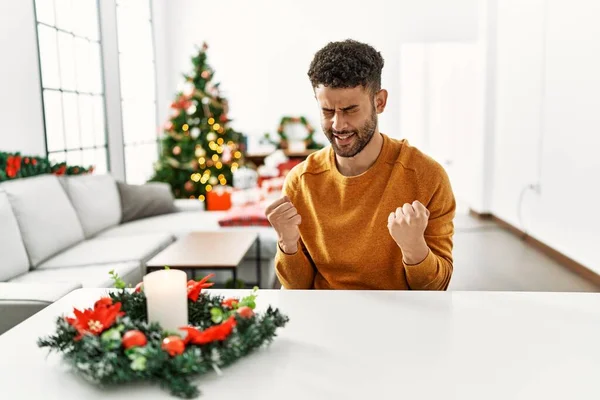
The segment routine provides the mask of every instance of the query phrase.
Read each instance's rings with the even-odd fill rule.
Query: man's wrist
[[[298,249],[298,243],[296,242],[292,243],[294,244],[288,243],[286,243],[280,240],[279,239],[278,243],[281,250],[284,254],[291,255],[297,253]]]
[[[408,265],[415,265],[421,263],[427,256],[429,252],[429,248],[424,238],[424,237],[414,243],[408,244],[401,248],[403,256],[403,262]]]

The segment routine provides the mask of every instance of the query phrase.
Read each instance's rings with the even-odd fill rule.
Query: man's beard
[[[370,117],[359,130],[351,130],[337,131],[332,129],[324,130],[327,137],[331,144],[334,151],[338,156],[346,158],[354,157],[362,151],[371,140],[375,132],[377,125],[377,114],[374,108],[373,109]],[[347,146],[338,146],[334,135],[347,135],[352,134],[353,142]]]

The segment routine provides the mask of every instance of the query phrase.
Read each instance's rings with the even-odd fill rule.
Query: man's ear
[[[375,95],[375,106],[377,114],[381,114],[385,109],[387,102],[388,94],[387,90],[383,89],[380,89]]]

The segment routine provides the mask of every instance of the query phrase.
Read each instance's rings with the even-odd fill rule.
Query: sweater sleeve
[[[456,209],[456,204],[452,189],[447,174],[442,170],[443,178],[435,190],[430,202],[426,206],[430,212],[430,218],[424,236],[430,251],[423,261],[415,265],[404,264],[407,280],[411,290],[447,290],[453,270],[453,259],[452,255],[454,226],[453,221]]]
[[[297,252],[293,254],[287,254],[283,252],[279,245],[275,257],[275,271],[283,287],[287,289],[310,289],[314,288],[314,279],[317,272],[311,257],[302,240],[303,239],[299,239]],[[283,187],[283,195],[287,195],[296,207],[302,200],[302,193],[299,192],[297,182],[299,174],[299,166],[296,166],[288,175]]]
[[[298,245],[298,250],[296,253],[289,255],[283,252],[279,246],[275,258],[275,271],[283,287],[287,289],[310,289],[314,288],[315,269],[309,254],[301,240]]]

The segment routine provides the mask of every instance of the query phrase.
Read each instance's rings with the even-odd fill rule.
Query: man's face
[[[320,85],[315,88],[315,95],[320,107],[322,128],[336,154],[341,157],[353,157],[360,153],[370,141],[377,129],[377,112],[375,108],[373,94],[367,89],[361,86],[353,88],[331,88]]]

